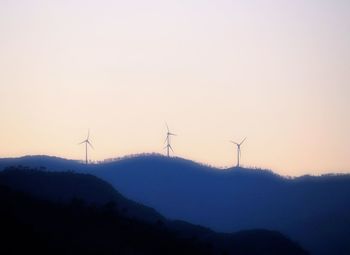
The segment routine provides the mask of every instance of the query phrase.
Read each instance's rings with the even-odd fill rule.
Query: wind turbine
[[[171,144],[171,136],[178,136],[175,134],[171,133],[167,124],[168,123],[165,123],[167,128],[167,133],[165,142],[166,144],[167,145],[163,148],[166,149],[167,149],[167,155],[169,158],[170,154],[170,149],[173,153],[174,152],[172,147]]]
[[[241,151],[241,146],[244,142],[246,139],[246,137],[239,143],[233,141],[229,141],[232,143],[236,145],[237,147],[237,167],[240,167],[240,163]]]
[[[79,144],[79,145],[85,143],[85,162],[87,166],[88,163],[88,144],[93,150],[94,148],[90,142],[89,138],[90,136],[90,131],[89,129],[88,134],[86,140],[85,140],[80,143]]]

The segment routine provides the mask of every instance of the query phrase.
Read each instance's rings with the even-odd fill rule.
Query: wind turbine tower
[[[88,131],[88,134],[86,139],[80,143],[78,144],[84,144],[85,142],[85,162],[87,166],[88,163],[88,144],[93,150],[94,148],[91,143],[89,139],[90,135],[90,131]]]
[[[164,149],[167,149],[167,156],[170,157],[170,149],[173,153],[174,152],[172,147],[171,144],[171,137],[174,136],[178,136],[175,134],[171,133],[167,124],[166,122],[167,131],[166,140],[165,139],[166,147],[165,145]]]
[[[237,167],[240,167],[240,163],[241,151],[241,146],[244,142],[246,139],[245,137],[240,143],[235,142],[233,141],[229,141],[232,143],[236,145],[237,147]]]

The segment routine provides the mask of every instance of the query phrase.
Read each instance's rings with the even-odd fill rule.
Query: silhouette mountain
[[[45,166],[53,170],[73,170],[77,172],[90,173],[110,183],[125,196],[137,202],[152,207],[166,217],[172,219],[180,220],[207,227],[220,232],[233,232],[248,229],[269,229],[284,233],[301,244],[314,254],[323,255],[333,254],[344,255],[350,255],[350,175],[303,176],[296,178],[286,178],[265,170],[257,169],[233,168],[223,170],[201,165],[191,161],[178,158],[168,158],[157,155],[143,155],[86,166],[78,162],[46,157],[26,157],[18,159],[0,159],[0,168],[12,165],[27,165],[33,167]]]
[[[66,205],[35,199],[22,193],[15,192],[8,188],[0,185],[0,225],[1,243],[0,254],[34,254],[38,255],[57,254],[103,254],[107,255],[118,254],[122,255],[137,254],[209,254],[214,254],[207,250],[205,245],[194,240],[180,239],[170,232],[158,226],[128,219],[115,212],[107,206],[99,208],[84,205],[81,201],[74,201]]]
[[[125,198],[108,183],[92,175],[86,174],[76,174],[72,172],[46,172],[42,167],[41,171],[23,167],[9,167],[0,173],[0,183],[18,191],[30,194],[35,197],[40,199],[49,200],[54,202],[67,203],[75,199],[82,200],[89,205],[97,206],[101,206],[109,203],[115,207],[119,212],[123,216],[136,219],[147,222],[154,223],[160,220],[166,219],[153,209],[142,205]]]
[[[178,221],[169,221],[150,209],[124,198],[107,183],[91,175],[68,172],[47,172],[24,168],[11,167],[0,173],[0,220],[2,236],[6,236],[6,245],[0,247],[1,254],[8,254],[9,249],[15,254],[32,252],[36,254],[162,254],[269,254],[303,255],[307,254],[302,248],[279,233],[274,231],[258,230],[243,231],[233,234],[219,234],[205,228]],[[14,244],[18,242],[29,245],[23,247]]]

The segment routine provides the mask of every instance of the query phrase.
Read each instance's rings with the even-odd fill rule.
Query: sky
[[[89,128],[94,149],[89,152],[91,160],[100,160],[132,154],[153,152],[163,153],[167,122],[172,132],[179,135],[171,140],[175,155],[219,167],[236,165],[236,149],[228,140],[238,141],[248,137],[242,148],[242,162],[244,166],[268,168],[283,175],[319,174],[350,171],[350,1],[346,0],[175,0],[132,0],[128,1],[108,0],[91,1],[85,0],[0,0],[0,157],[15,157],[24,155],[45,154],[74,159],[84,159],[84,147],[77,144],[85,139]]]

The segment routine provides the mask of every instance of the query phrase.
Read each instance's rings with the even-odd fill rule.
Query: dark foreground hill
[[[168,221],[152,210],[153,217],[149,217],[150,211],[124,198],[108,184],[92,176],[84,174],[62,173],[53,173],[24,169],[12,168],[0,173],[0,233],[2,237],[0,249],[0,254],[19,254],[23,253],[40,254],[251,254],[284,254],[288,255],[307,254],[296,244],[290,241],[278,232],[262,230],[243,231],[235,234],[218,234],[208,229],[182,222]],[[132,213],[130,216],[126,208],[132,208]],[[146,213],[148,217],[142,217],[142,213]]]
[[[284,178],[270,171],[240,168],[235,168],[222,170],[201,165],[188,160],[151,155],[153,156],[141,156],[87,166],[74,161],[47,157],[26,157],[18,159],[0,159],[0,167],[20,164],[35,167],[45,166],[52,170],[70,170],[92,174],[110,183],[122,194],[130,199],[153,208],[166,217],[172,219],[181,220],[207,227],[219,232],[234,232],[247,229],[268,229],[282,232],[298,242],[304,247],[317,255],[350,255],[350,175],[305,176],[297,178]]]
[[[125,216],[152,223],[166,219],[151,208],[132,201],[123,196],[108,183],[92,175],[86,174],[78,174],[71,172],[49,172],[42,169],[40,171],[33,169],[22,167],[10,167],[0,173],[0,184],[8,186],[18,191],[30,194],[38,198],[48,200],[55,202],[64,203],[70,202],[74,199],[78,199],[83,201],[89,205],[98,206],[104,205],[108,203],[112,204]]]
[[[79,201],[74,201],[70,204],[65,205],[34,199],[23,194],[14,192],[4,186],[0,186],[0,226],[1,239],[0,254],[34,254],[38,255],[87,254],[126,254],[211,254],[204,245],[191,240],[177,238],[169,232],[156,225],[150,225],[134,220],[130,220],[114,212],[109,206],[100,208],[82,205]]]

